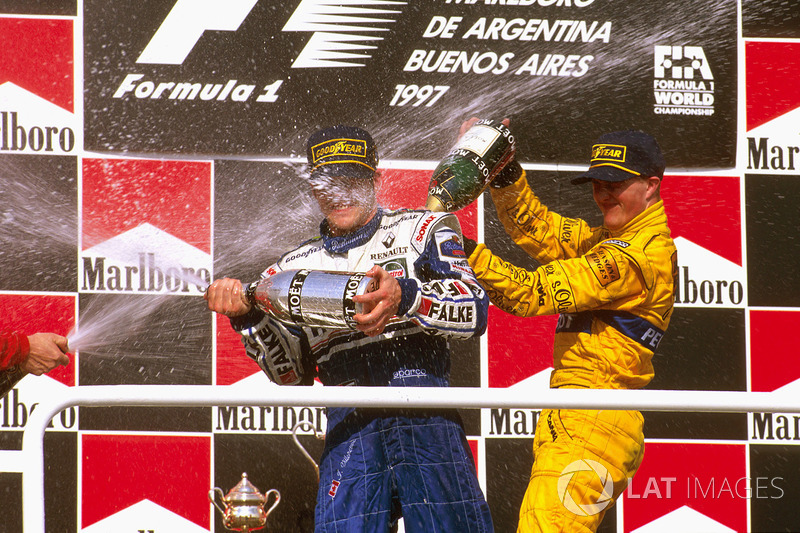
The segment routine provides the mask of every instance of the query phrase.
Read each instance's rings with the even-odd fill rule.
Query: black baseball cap
[[[307,143],[307,157],[310,168],[311,177],[320,176],[344,176],[368,179],[373,179],[379,161],[375,143],[369,133],[357,127],[341,125],[322,129],[309,136]]]
[[[655,176],[662,179],[665,168],[665,161],[659,146],[654,138],[650,135],[641,131],[627,130],[608,133],[600,136],[592,148],[590,167],[584,174],[570,181],[574,184],[581,184],[593,180],[616,182],[623,181],[635,176],[646,177]]]

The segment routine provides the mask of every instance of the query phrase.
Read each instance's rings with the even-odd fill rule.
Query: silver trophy
[[[247,478],[247,474],[243,472],[241,481],[225,495],[219,487],[212,488],[208,494],[208,498],[223,515],[223,524],[228,530],[247,532],[254,531],[265,527],[268,515],[273,511],[280,501],[280,492],[276,489],[271,489],[262,495],[255,486],[251,484]],[[269,509],[265,510],[265,506],[269,500],[271,494],[275,494],[275,499]],[[220,506],[215,499],[217,494],[225,507]]]

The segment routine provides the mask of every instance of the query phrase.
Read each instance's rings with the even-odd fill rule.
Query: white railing
[[[645,411],[732,412],[767,412],[800,413],[800,399],[795,395],[779,392],[765,393],[757,392],[631,390],[567,389],[545,390],[533,392],[511,388],[497,389],[470,388],[319,387],[266,388],[258,396],[237,387],[213,386],[150,386],[117,385],[72,387],[56,400],[41,403],[31,415],[25,427],[22,450],[0,450],[0,472],[20,472],[23,476],[23,519],[24,533],[45,533],[43,440],[45,429],[54,415],[67,408],[74,406],[262,406],[456,408],[506,408],[633,409]]]

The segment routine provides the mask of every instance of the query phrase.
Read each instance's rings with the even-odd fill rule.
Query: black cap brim
[[[311,172],[310,179],[321,178],[327,178],[343,176],[364,179],[373,179],[375,174],[375,170],[365,165],[358,163],[330,163],[332,164],[321,165]]]
[[[610,165],[604,165],[591,168],[582,175],[571,180],[572,185],[577,185],[589,182],[593,180],[597,180],[611,182],[617,182],[624,181],[633,177],[637,177],[639,174],[632,173]]]

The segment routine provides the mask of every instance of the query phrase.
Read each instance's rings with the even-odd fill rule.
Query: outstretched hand
[[[66,337],[52,333],[36,333],[28,337],[30,348],[29,355],[21,364],[21,368],[28,373],[38,376],[50,371],[59,366],[67,366],[70,361],[67,355],[68,347],[68,342]]]
[[[401,299],[401,288],[399,282],[380,266],[375,265],[365,274],[375,279],[378,285],[374,291],[355,296],[352,301],[363,305],[362,312],[353,316],[357,324],[356,329],[369,336],[376,336],[382,333],[388,323],[397,313]]]
[[[240,280],[229,278],[221,278],[213,282],[206,291],[204,298],[208,303],[209,310],[231,317],[243,315],[250,311],[251,306],[247,301],[244,295],[244,289]]]

